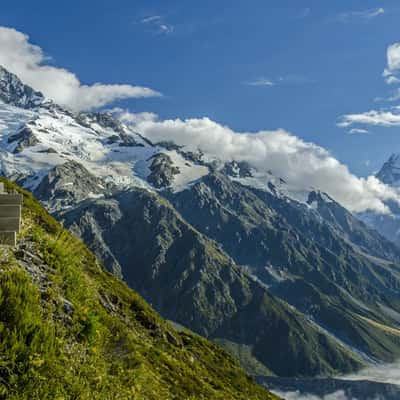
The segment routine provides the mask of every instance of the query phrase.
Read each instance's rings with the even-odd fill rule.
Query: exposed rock
[[[118,135],[112,135],[107,138],[107,144],[111,145],[112,144],[118,143],[120,140],[120,136]]]
[[[384,164],[380,171],[377,173],[376,177],[385,184],[392,185],[400,184],[400,154],[392,154],[388,161]]]
[[[151,172],[147,179],[153,186],[160,189],[161,188],[169,187],[173,182],[175,175],[179,174],[180,171],[178,167],[174,166],[172,161],[170,157],[163,153],[159,153],[152,158],[152,163],[150,167]]]
[[[93,123],[96,123],[102,127],[107,129],[107,128],[115,132],[121,133],[125,133],[122,124],[118,120],[114,118],[112,114],[107,112],[102,112],[94,113],[96,112],[87,113],[81,112],[76,117],[77,121],[84,126],[91,127]]]
[[[35,91],[30,87],[22,83],[18,77],[0,66],[0,100],[8,104],[26,109],[33,108],[40,106],[45,100],[43,95],[39,92]]]
[[[92,196],[101,196],[113,190],[113,185],[105,182],[92,174],[80,163],[73,161],[68,161],[65,163],[57,166],[48,173],[41,181],[33,193],[41,200],[47,202],[52,202],[53,209],[65,207],[75,204]]]
[[[132,136],[122,132],[121,134],[120,132],[120,138],[122,142],[118,145],[121,147],[143,147],[145,146],[143,143],[139,142]]]
[[[57,154],[57,151],[51,147],[48,148],[43,150],[39,150],[38,153],[56,154]]]
[[[21,131],[16,134],[9,137],[8,139],[8,143],[18,142],[16,146],[13,151],[14,154],[22,152],[25,148],[29,147],[34,146],[40,143],[36,136],[35,135],[29,127],[30,126],[25,126]]]
[[[246,162],[240,162],[232,161],[224,164],[224,166],[221,171],[223,173],[229,176],[236,178],[241,178],[252,177],[252,169],[250,165]]]

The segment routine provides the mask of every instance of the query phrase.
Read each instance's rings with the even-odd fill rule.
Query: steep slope
[[[104,243],[118,262],[124,278],[128,284],[137,290],[164,316],[188,327],[205,336],[235,343],[241,346],[250,346],[252,355],[274,373],[287,376],[324,374],[357,368],[362,364],[342,347],[327,337],[297,312],[268,293],[264,286],[253,279],[241,268],[235,265],[229,257],[214,243],[187,224],[166,200],[145,190],[133,189],[107,199],[89,200],[72,210],[58,215],[70,229],[78,235],[107,263],[103,253]]]
[[[125,279],[151,302],[166,316],[218,341],[241,358],[250,371],[271,369],[278,374],[326,374],[357,368],[361,361],[392,360],[400,351],[397,327],[400,321],[399,282],[399,250],[360,222],[331,198],[315,189],[295,188],[270,172],[260,172],[247,163],[234,161],[225,163],[200,152],[189,152],[171,142],[153,143],[107,113],[72,113],[41,97],[11,74],[2,69],[0,113],[0,172],[35,194],[47,208],[74,229],[114,274]],[[276,359],[273,347],[278,342],[283,354]],[[290,354],[283,358],[288,347]],[[160,195],[171,201],[161,200]]]
[[[197,229],[220,243],[225,251],[238,263],[247,266],[252,274],[269,287],[271,292],[289,302],[327,332],[367,359],[381,359],[389,361],[400,355],[398,327],[400,278],[399,249],[368,228],[330,198],[314,192],[309,195],[310,206],[260,190],[243,186],[216,172],[201,180],[190,189],[178,193],[166,194],[180,213]],[[391,328],[396,329],[389,334]]]
[[[23,225],[17,248],[0,248],[0,376],[0,397],[10,399],[141,399],[276,399],[273,395],[255,384],[240,368],[237,362],[218,347],[188,332],[177,332],[157,315],[149,305],[123,283],[101,268],[92,253],[51,218],[28,193],[24,191]],[[17,188],[6,182],[8,188]]]

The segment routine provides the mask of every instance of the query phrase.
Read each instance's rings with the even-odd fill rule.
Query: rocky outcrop
[[[169,187],[173,182],[175,175],[179,174],[179,168],[174,165],[171,159],[168,155],[163,153],[160,153],[152,157],[152,162],[149,168],[151,172],[147,178],[148,182],[158,189],[163,188]]]
[[[40,105],[45,101],[44,96],[39,92],[34,90],[30,87],[22,83],[18,77],[0,66],[0,100],[8,104],[26,109],[38,107]]]
[[[400,184],[400,154],[392,154],[388,161],[382,166],[381,170],[377,173],[376,177],[382,182],[386,184],[396,186]]]
[[[57,166],[47,173],[36,188],[34,192],[36,197],[50,205],[53,210],[69,207],[89,198],[101,196],[113,190],[113,185],[105,182],[92,174],[81,164],[74,161],[68,161],[65,163]]]
[[[13,153],[18,153],[22,152],[25,148],[29,147],[34,146],[40,143],[36,136],[35,135],[29,127],[30,126],[26,126],[20,130],[17,134],[13,135],[8,138],[8,143],[13,143],[17,142],[14,148]]]
[[[221,171],[222,173],[235,178],[243,178],[252,177],[252,169],[250,165],[246,162],[240,162],[233,161],[225,163]]]

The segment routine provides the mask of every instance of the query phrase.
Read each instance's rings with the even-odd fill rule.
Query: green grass
[[[101,267],[93,255],[84,245],[65,230],[25,191],[20,191],[24,194],[23,223],[16,249],[0,248],[0,398],[20,400],[73,399],[164,399],[275,399],[276,397],[254,383],[243,371],[236,360],[215,344],[187,332],[177,332],[166,322],[137,294]],[[3,180],[9,189],[21,190],[14,185]],[[32,276],[27,270],[35,270]]]

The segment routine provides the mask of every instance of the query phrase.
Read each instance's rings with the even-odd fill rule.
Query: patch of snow
[[[209,171],[208,167],[202,165],[198,165],[189,160],[186,159],[180,154],[174,150],[170,151],[161,151],[165,154],[169,156],[175,166],[179,169],[179,173],[174,176],[174,182],[173,180],[172,190],[175,192],[179,192],[184,190],[189,187],[204,176],[208,175]]]

